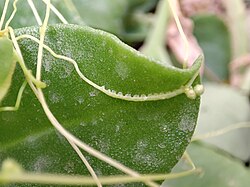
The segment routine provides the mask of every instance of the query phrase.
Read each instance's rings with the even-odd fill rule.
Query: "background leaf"
[[[81,25],[88,25],[94,28],[101,29],[114,34],[124,41],[130,42],[135,42],[142,41],[145,37],[149,29],[150,25],[149,17],[146,15],[150,10],[154,8],[158,1],[159,0],[136,0],[132,1],[124,0],[80,0],[71,0],[73,1],[65,0],[51,0],[51,3],[59,10],[69,23]],[[14,28],[19,28],[37,25],[35,18],[32,11],[29,7],[27,0],[19,0],[17,4],[17,11],[16,15],[10,25]],[[46,5],[41,1],[33,1],[38,10],[39,14],[42,20],[45,15]],[[49,24],[57,23],[61,23],[60,21],[54,13],[51,13]],[[10,7],[8,8],[7,17],[9,17],[13,9],[12,6],[13,0],[10,0]],[[0,1],[0,12],[2,12],[3,6],[5,1]]]
[[[208,74],[211,73],[217,77],[221,80],[228,80],[228,65],[231,59],[231,48],[230,37],[228,29],[224,22],[218,17],[214,15],[207,15],[203,14],[205,15],[201,15],[193,17],[194,25],[194,34],[197,38],[198,42],[200,46],[203,50],[205,58],[205,64],[207,69],[207,73],[205,72],[206,77],[209,79]]]
[[[248,102],[248,97],[244,95],[237,90],[225,85],[211,83],[205,85],[206,91],[203,96],[200,114],[196,131],[196,135],[214,131],[225,128],[231,125],[235,125],[240,123],[250,121],[250,108]],[[228,152],[234,156],[244,161],[248,160],[250,156],[250,152],[249,148],[250,144],[250,128],[246,128],[242,129],[238,129],[220,136],[209,138],[202,141],[209,143],[223,150]]]
[[[244,167],[242,163],[237,160],[231,158],[224,154],[209,147],[202,145],[193,143],[188,147],[188,151],[191,157],[194,161],[195,165],[203,170],[203,174],[200,176],[194,175],[185,177],[170,181],[165,182],[162,187],[184,187],[189,186],[198,187],[202,186],[211,187],[217,186],[224,187],[244,187],[249,185],[249,181],[250,171]],[[176,170],[180,170],[179,169],[184,166],[180,164]]]

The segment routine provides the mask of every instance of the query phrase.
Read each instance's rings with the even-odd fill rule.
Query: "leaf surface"
[[[62,125],[87,144],[141,173],[156,173],[169,172],[182,155],[192,136],[196,123],[199,107],[199,97],[193,101],[184,94],[166,100],[140,102],[126,101],[112,98],[94,88],[82,80],[76,72],[73,65],[68,62],[54,58],[51,54],[44,50],[42,74],[42,80],[48,85],[43,91],[50,109]],[[120,41],[112,35],[86,27],[71,25],[56,25],[48,27],[45,39],[45,43],[57,53],[74,59],[85,76],[97,84],[124,94],[139,95],[166,92],[170,92],[183,86],[190,80],[199,69],[203,60],[201,56],[190,69],[180,69],[168,66],[164,66],[157,62],[144,56]],[[35,97],[30,88],[26,88],[23,97],[20,108],[17,112],[0,112],[0,160],[10,157],[15,159],[23,165],[25,169],[33,171],[82,174],[87,173],[81,162],[63,137],[54,130],[45,115],[38,101]],[[19,43],[27,66],[35,72],[38,44],[28,39],[21,39]],[[1,105],[10,105],[14,103],[17,92],[24,78],[21,69],[17,67],[10,92]],[[118,174],[117,170],[85,153],[84,153],[95,170],[99,175]],[[16,35],[30,34],[38,38],[38,28],[31,27],[16,30]]]

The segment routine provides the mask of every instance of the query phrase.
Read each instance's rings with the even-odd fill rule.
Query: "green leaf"
[[[225,85],[215,84],[205,84],[206,90],[203,96],[201,107],[201,110],[196,131],[197,135],[215,131],[235,125],[245,123],[250,120],[250,108],[248,102],[248,97],[244,95],[239,91],[230,87]],[[248,160],[250,156],[250,152],[249,148],[250,142],[250,128],[240,128],[232,131],[223,135],[202,140],[215,146],[228,152],[234,156],[244,161]]]
[[[11,69],[14,59],[14,55],[12,43],[8,38],[4,37],[0,37],[0,52],[1,56],[0,61],[1,68],[0,81],[0,85],[2,85],[6,78],[10,73],[12,68]]]
[[[0,55],[1,53],[0,60],[0,103],[6,94],[10,86],[12,77],[15,67],[16,64],[14,60],[14,53],[12,43],[8,38],[0,36]]]
[[[182,155],[192,136],[195,126],[199,109],[199,97],[192,101],[184,94],[166,100],[138,102],[126,101],[112,98],[94,88],[82,80],[75,71],[73,65],[68,62],[54,58],[51,54],[44,50],[42,76],[42,80],[48,85],[43,91],[47,100],[48,105],[61,124],[80,139],[96,149],[104,153],[137,171],[143,173],[152,173],[169,172]],[[126,94],[138,95],[173,91],[183,86],[199,71],[203,58],[199,58],[191,69],[179,69],[161,64],[146,57],[123,43],[113,36],[104,32],[85,27],[73,25],[55,25],[48,27],[45,39],[45,44],[52,48],[56,53],[67,56],[74,59],[85,76],[99,85]],[[78,174],[88,173],[79,159],[63,137],[54,130],[44,113],[39,103],[28,87],[24,92],[20,108],[17,112],[0,112],[0,160],[10,157],[15,159],[28,170],[43,172],[70,173]],[[29,39],[24,39],[19,41],[26,65],[35,72],[37,51],[38,45]],[[12,87],[8,96],[3,100],[3,105],[11,105],[15,100],[15,96],[22,82],[22,72],[18,66],[15,73]],[[98,174],[103,175],[120,173],[115,169],[85,153],[84,153]],[[16,35],[29,34],[39,38],[39,32],[37,26],[16,30]],[[198,83],[197,79],[194,84]]]
[[[192,159],[197,167],[202,169],[203,171],[200,177],[196,175],[188,176],[171,181],[166,181],[163,185],[163,187],[187,187],[185,186],[199,187],[203,186],[210,187],[220,186],[221,187],[227,187],[231,186],[244,187],[249,185],[250,171],[244,167],[242,163],[237,160],[231,158],[226,155],[214,150],[214,149],[202,145],[196,144],[192,144],[188,147],[188,151]],[[178,167],[182,167],[181,163]]]
[[[228,65],[231,60],[231,46],[230,35],[227,27],[221,19],[216,16],[212,15],[201,15],[199,16],[195,16],[193,19],[195,27],[194,28],[194,33],[200,45],[204,52],[205,60],[205,64],[207,68],[221,80],[228,80]]]

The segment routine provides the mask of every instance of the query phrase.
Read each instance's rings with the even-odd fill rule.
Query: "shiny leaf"
[[[54,58],[45,49],[43,59],[42,80],[48,85],[43,91],[50,108],[61,124],[87,144],[141,173],[156,173],[169,172],[182,155],[192,136],[195,126],[199,109],[199,96],[195,100],[189,99],[184,93],[169,99],[154,101],[134,102],[112,98],[94,88],[82,80],[75,71],[73,65],[68,62]],[[86,27],[82,27],[74,25],[56,25],[48,27],[45,39],[45,43],[57,53],[74,59],[84,75],[97,84],[124,94],[137,95],[170,92],[180,88],[188,82],[200,68],[202,60],[201,56],[190,69],[180,69],[168,66],[164,66],[157,62],[144,56],[120,41],[112,35]],[[72,173],[87,174],[86,169],[63,137],[54,130],[45,115],[41,106],[30,89],[26,87],[20,109],[16,112],[0,112],[0,161],[8,157],[14,158],[28,170],[43,172]],[[27,67],[35,71],[38,44],[28,39],[21,39],[19,42]],[[9,105],[13,104],[17,92],[24,78],[18,66],[14,75],[13,83],[8,97],[4,98],[3,105]],[[103,175],[120,173],[115,169],[85,153],[88,159],[98,174]],[[38,28],[31,27],[17,30],[16,35],[29,34],[38,37]],[[198,83],[197,79],[194,84]]]

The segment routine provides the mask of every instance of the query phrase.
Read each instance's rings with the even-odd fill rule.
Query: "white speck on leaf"
[[[89,95],[90,97],[94,97],[97,96],[99,93],[99,91],[95,89],[96,90],[94,90],[90,92],[89,91]]]
[[[161,161],[157,156],[155,152],[148,152],[147,148],[149,145],[147,141],[143,140],[139,140],[135,146],[135,154],[133,160],[134,162],[139,163],[145,166],[146,167],[148,166],[158,168],[161,163]]]
[[[162,149],[166,148],[166,142],[161,142],[163,143],[158,144],[158,147]]]
[[[45,60],[42,64],[44,68],[44,69],[46,72],[50,72],[52,68],[51,63],[51,61],[47,60]]]
[[[169,129],[168,125],[161,125],[160,127],[160,131],[164,133],[166,133],[170,130]]]
[[[51,164],[51,162],[48,158],[47,156],[42,156],[38,157],[35,161],[34,165],[34,169],[36,172],[40,172],[44,170],[45,169],[49,168]]]
[[[53,103],[58,103],[63,100],[63,96],[60,95],[56,93],[50,93],[49,96],[49,100]]]
[[[84,98],[82,96],[78,96],[76,99],[79,104],[83,104],[84,102]]]
[[[74,163],[71,161],[69,161],[69,163],[68,161],[64,167],[64,170],[69,174],[73,174],[74,172]]]
[[[87,125],[83,122],[80,122],[80,126],[84,127],[85,126]]]
[[[116,65],[115,69],[119,77],[123,80],[125,80],[129,75],[129,70],[127,66],[124,62],[120,61],[118,61]]]
[[[195,126],[195,122],[192,118],[187,115],[183,114],[183,117],[182,117],[180,122],[178,126],[180,130],[184,131],[185,132],[189,131],[189,132],[193,131],[193,130]]]
[[[63,70],[59,71],[59,78],[63,79],[69,77],[74,70],[74,66],[72,64],[68,63],[64,63],[62,67],[62,69]]]

